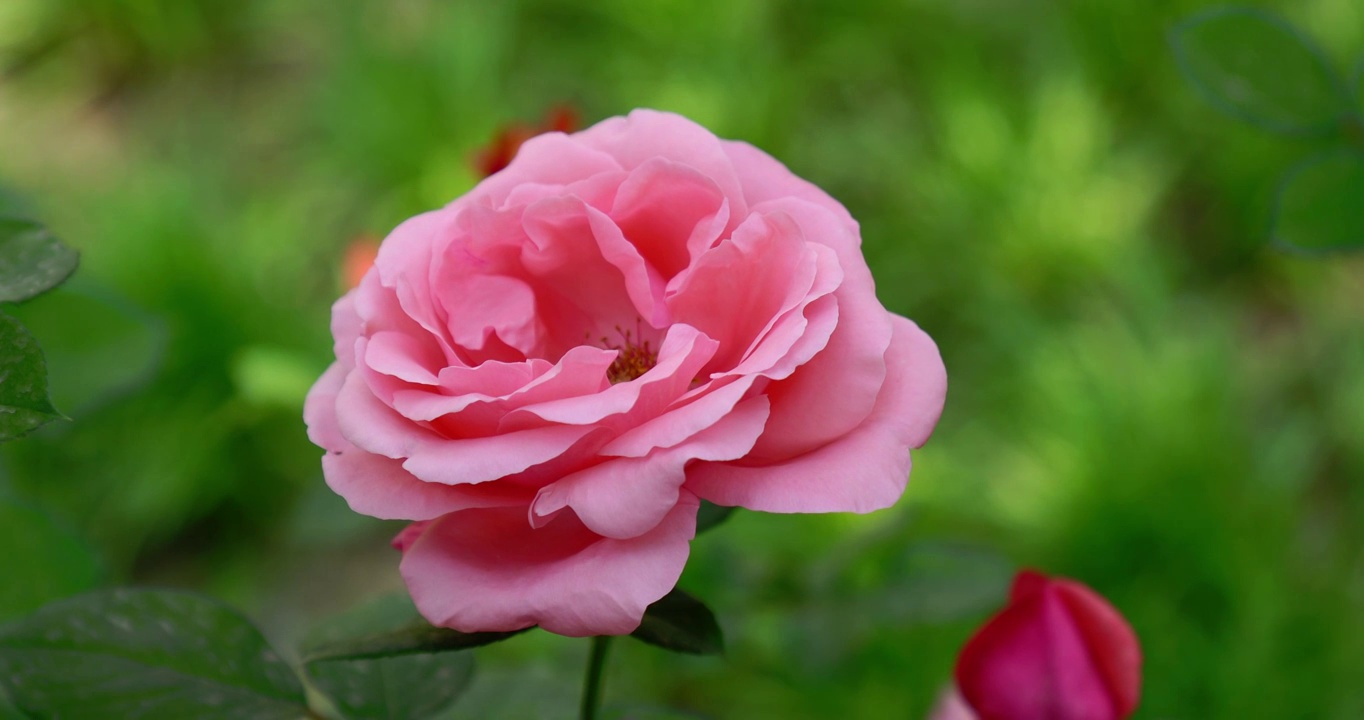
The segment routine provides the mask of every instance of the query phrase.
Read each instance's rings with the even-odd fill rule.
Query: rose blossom
[[[536,625],[563,635],[625,634],[636,628],[646,607],[673,589],[687,559],[700,500],[770,512],[867,512],[892,505],[904,491],[910,466],[909,449],[927,441],[943,406],[947,378],[935,344],[913,322],[884,310],[861,252],[858,226],[840,204],[748,143],[724,141],[676,114],[639,110],[572,135],[552,133],[529,139],[509,166],[446,207],[405,221],[384,240],[373,269],[332,308],[336,360],[311,390],[304,410],[310,438],[322,448],[325,479],[358,513],[416,521],[394,541],[403,552],[401,572],[420,611],[432,623],[465,631],[502,631]]]

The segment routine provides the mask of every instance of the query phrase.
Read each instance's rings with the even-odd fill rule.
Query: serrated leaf
[[[20,302],[40,294],[63,282],[78,266],[78,253],[58,240],[42,225],[26,219],[0,216],[0,302]]]
[[[26,619],[0,629],[0,682],[18,709],[38,719],[85,720],[185,720],[297,720],[307,713],[302,685],[292,671],[247,619],[216,601],[184,592],[119,589],[92,593],[48,605]]]
[[[1233,116],[1272,131],[1293,134],[1315,134],[1333,131],[1350,110],[1350,99],[1344,83],[1317,45],[1276,15],[1250,7],[1224,7],[1197,14],[1175,27],[1170,40],[1183,74],[1216,107]]]
[[[78,281],[45,294],[11,310],[41,344],[47,363],[53,403],[75,416],[88,411],[109,399],[138,386],[150,378],[158,365],[165,342],[165,333],[160,323],[117,298],[98,291],[81,287]]]
[[[690,654],[721,654],[724,649],[722,632],[712,611],[698,599],[683,591],[675,588],[663,598],[649,606],[639,627],[630,635],[637,639],[671,651]]]
[[[335,658],[307,660],[305,667],[315,686],[329,697],[348,719],[355,720],[418,720],[434,716],[455,702],[468,687],[472,679],[474,663],[472,654],[467,652],[430,652],[366,659]],[[309,645],[336,646],[354,637],[371,637],[389,630],[424,623],[408,597],[389,596],[328,622],[315,631]],[[310,649],[304,649],[305,658],[313,655]]]
[[[49,400],[46,364],[41,350],[34,339],[18,321],[0,313],[0,441],[10,440],[22,436],[48,422],[62,417]]]
[[[1351,250],[1364,250],[1364,154],[1356,151],[1338,151],[1308,159],[1287,174],[1281,184],[1275,203],[1272,234],[1274,244],[1280,248],[1300,253],[1315,254]]]
[[[702,500],[697,514],[696,533],[698,535],[715,527],[728,520],[737,508],[717,505],[708,501]]]
[[[99,565],[90,549],[70,531],[57,524],[50,516],[36,509],[5,500],[0,500],[0,556],[5,557],[4,581],[0,583],[0,623],[23,616],[54,600],[91,589],[99,581]]]

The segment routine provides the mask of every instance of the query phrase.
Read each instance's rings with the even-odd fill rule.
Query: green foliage
[[[662,598],[649,606],[640,625],[630,636],[645,642],[674,652],[704,655],[724,653],[724,644],[722,632],[712,611],[700,600],[681,590],[675,588]]]
[[[0,441],[11,440],[20,437],[45,424],[62,416],[53,406],[48,396],[47,372],[42,351],[21,323],[0,312]]]
[[[20,218],[0,215],[0,302],[20,302],[39,295],[66,280],[76,268],[80,257],[76,252],[59,241],[43,226],[35,222]]]
[[[91,589],[101,576],[99,564],[90,549],[68,529],[61,526],[44,512],[0,497],[0,548],[6,549],[6,561],[3,573],[4,582],[0,584],[0,623],[22,616],[53,600]]]
[[[1310,253],[1364,249],[1364,173],[1364,150],[1336,151],[1307,159],[1285,176],[1276,198],[1273,225],[1274,240],[1285,248]]]
[[[737,508],[716,505],[708,501],[703,500],[698,511],[696,526],[696,534],[701,534],[725,522],[734,512]]]
[[[406,216],[446,203],[474,182],[466,159],[505,120],[534,120],[553,102],[573,100],[589,122],[643,105],[675,110],[764,149],[844,203],[858,221],[881,301],[925,327],[941,348],[952,378],[947,409],[897,508],[865,516],[776,516],[742,511],[696,539],[682,584],[725,615],[726,656],[686,656],[618,642],[608,669],[607,705],[664,705],[707,717],[923,718],[946,682],[959,647],[991,609],[995,573],[1024,564],[1078,577],[1110,597],[1139,630],[1147,657],[1144,718],[1364,717],[1364,606],[1356,589],[1364,550],[1364,343],[1355,255],[1320,264],[1265,250],[1279,172],[1360,137],[1347,120],[1340,135],[1284,140],[1220,116],[1190,90],[1162,40],[1206,2],[951,3],[569,2],[450,3],[7,0],[0,2],[0,62],[8,67],[0,116],[0,173],[29,192],[42,218],[82,252],[80,278],[165,328],[164,353],[144,386],[68,410],[78,419],[0,447],[0,485],[68,522],[106,558],[110,579],[207,588],[249,609],[275,636],[398,583],[389,524],[353,515],[326,488],[298,416],[303,369],[329,363],[328,308],[340,293],[339,258],[356,236],[381,236]],[[578,693],[585,643],[540,632],[478,649],[479,675],[447,717],[554,717]],[[1335,60],[1364,51],[1359,3],[1266,0]],[[41,344],[52,344],[54,394],[65,397],[55,353],[61,328],[22,316]],[[343,533],[320,518],[348,518]]]
[[[468,652],[450,652],[449,644],[426,644],[427,651],[415,651],[410,646],[399,651],[389,644],[384,655],[373,655],[374,645],[365,639],[424,624],[407,595],[392,595],[333,620],[318,628],[303,649],[306,670],[314,685],[331,699],[348,719],[418,720],[435,716],[456,701],[471,683],[474,668],[473,655]]]
[[[1259,9],[1244,7],[1224,7],[1201,13],[1181,23],[1170,36],[1182,68],[1190,80],[1215,106],[1235,117],[1275,131],[1300,134],[1332,132],[1351,111],[1351,99],[1345,85],[1318,46],[1276,15]]]
[[[296,720],[306,713],[302,687],[289,667],[246,619],[216,602],[185,593],[142,590],[110,590],[86,595],[47,606],[21,622],[0,629],[0,682],[21,711],[35,718],[174,720],[191,717],[207,720]]]
[[[77,281],[10,310],[38,339],[45,355],[54,404],[79,417],[131,390],[143,386],[153,373],[165,346],[165,329],[152,319],[106,291],[88,289]]]

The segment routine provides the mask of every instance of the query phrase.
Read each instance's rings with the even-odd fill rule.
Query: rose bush
[[[928,439],[943,406],[947,379],[937,348],[917,326],[881,306],[860,249],[859,227],[839,203],[748,143],[723,141],[678,115],[640,110],[570,136],[555,132],[528,140],[509,166],[446,207],[408,220],[384,239],[373,269],[332,308],[336,361],[312,388],[304,410],[310,438],[322,448],[325,479],[358,513],[416,521],[394,541],[403,554],[400,570],[419,609],[432,623],[465,631],[509,630],[535,625],[565,635],[624,634],[636,628],[646,607],[673,589],[688,556],[700,500],[770,512],[872,511],[892,505],[903,492],[910,468],[909,450]]]

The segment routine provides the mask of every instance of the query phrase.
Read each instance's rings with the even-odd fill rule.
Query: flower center
[[[647,339],[640,339],[637,343],[631,332],[617,327],[616,330],[622,339],[622,344],[616,344],[606,337],[601,338],[602,345],[608,349],[618,350],[618,355],[606,372],[612,385],[635,380],[653,368],[657,362],[657,354]]]

